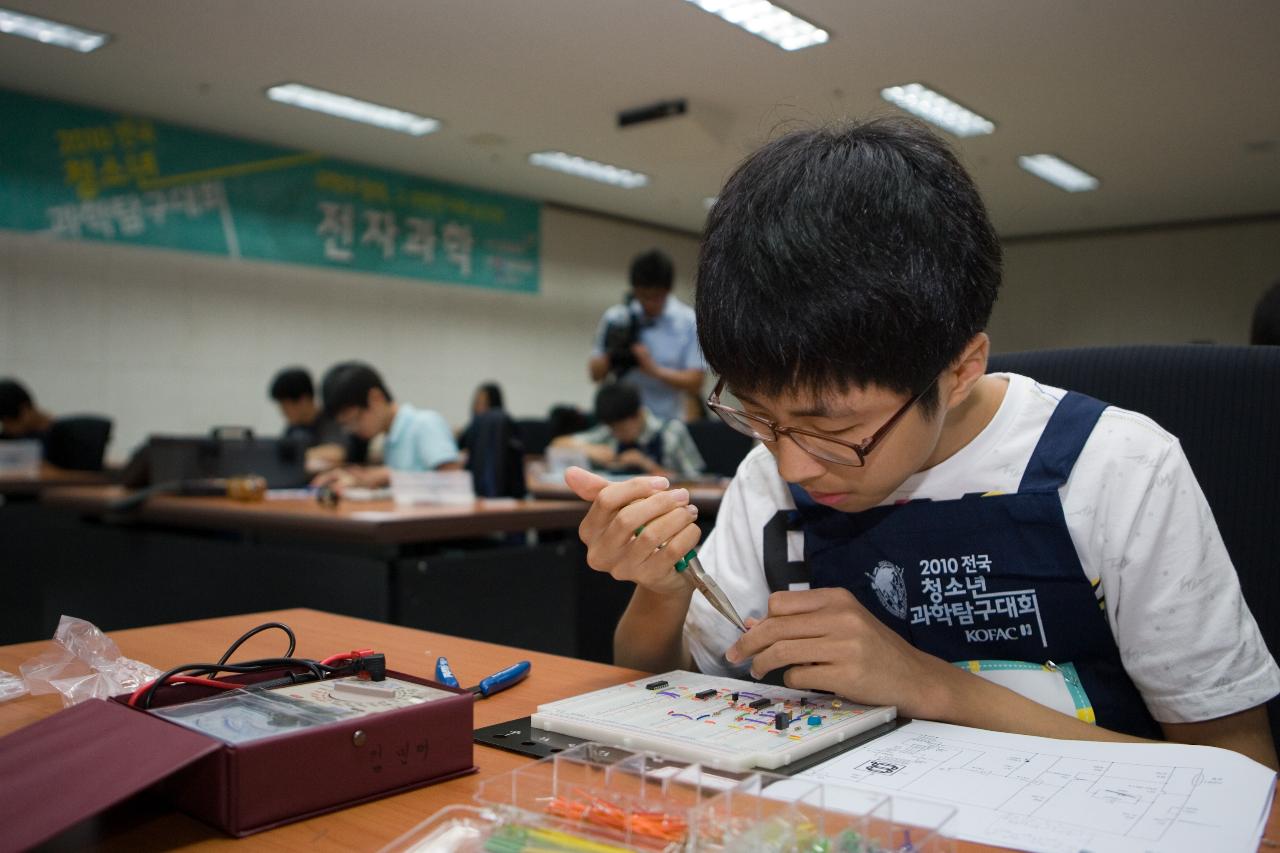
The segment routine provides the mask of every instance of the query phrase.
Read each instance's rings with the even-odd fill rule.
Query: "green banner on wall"
[[[540,205],[536,202],[322,158],[319,154],[286,150],[141,119],[0,91],[0,227],[64,238],[177,249],[244,258],[353,270],[520,292],[538,291]]]

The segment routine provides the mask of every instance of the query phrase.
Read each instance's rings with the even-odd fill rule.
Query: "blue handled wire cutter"
[[[479,698],[487,698],[520,682],[528,675],[531,665],[526,659],[487,677],[473,687],[466,688],[466,692],[470,692]],[[439,656],[436,663],[435,680],[450,687],[459,688],[459,683],[451,669],[446,657]]]

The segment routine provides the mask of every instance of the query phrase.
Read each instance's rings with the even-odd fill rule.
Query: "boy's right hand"
[[[698,509],[690,504],[687,489],[670,489],[667,478],[642,476],[621,482],[611,482],[579,467],[570,467],[565,473],[565,483],[580,497],[593,503],[579,528],[580,538],[587,546],[587,563],[593,569],[608,573],[618,580],[631,581],[656,593],[669,594],[692,591],[690,585],[674,569],[675,563],[698,543],[702,533],[695,523]]]

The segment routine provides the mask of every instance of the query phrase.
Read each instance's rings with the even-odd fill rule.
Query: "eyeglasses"
[[[720,396],[726,381],[721,378],[707,399],[707,404],[728,426],[741,433],[766,442],[774,442],[784,435],[790,436],[798,447],[820,460],[852,467],[861,467],[865,465],[866,456],[887,436],[904,415],[932,389],[937,381],[936,377],[925,389],[904,404],[886,423],[869,438],[859,443],[848,442],[820,433],[779,425],[775,422],[720,403]]]

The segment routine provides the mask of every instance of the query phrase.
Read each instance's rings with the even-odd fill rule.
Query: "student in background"
[[[35,440],[41,443],[44,461],[58,467],[77,470],[101,470],[106,446],[110,438],[112,423],[108,418],[88,415],[57,418],[37,406],[35,399],[22,383],[12,378],[2,378],[0,382],[0,440]]]
[[[565,481],[593,505],[580,529],[592,567],[637,584],[615,635],[615,661],[650,672],[695,666],[703,673],[781,677],[789,687],[826,690],[871,705],[897,705],[901,715],[1023,734],[1089,740],[1163,739],[1229,748],[1276,767],[1265,703],[1280,693],[1280,672],[1248,608],[1207,502],[1177,439],[1144,416],[1013,374],[987,374],[987,325],[1001,280],[1001,247],[974,183],[947,145],[917,122],[882,119],[784,135],[755,152],[732,174],[711,210],[701,245],[696,308],[703,352],[720,379],[708,404],[728,425],[763,442],[743,460],[724,498],[700,559],[748,623],[745,634],[721,617],[674,571],[672,554],[686,554],[700,539],[688,493],[650,476],[613,484],[571,467]]]
[[[308,371],[301,367],[287,367],[278,372],[270,383],[269,396],[276,402],[286,423],[284,438],[300,438],[306,442],[308,471],[321,471],[347,461],[348,436],[334,418],[323,410],[316,401],[312,379]]]
[[[318,486],[379,488],[390,484],[390,470],[419,471],[461,469],[458,447],[444,418],[434,411],[418,409],[409,404],[396,401],[378,373],[369,365],[359,362],[345,362],[334,366],[326,374],[322,382],[324,409],[346,431],[366,441],[385,434],[382,466],[348,466],[322,474],[312,482]]]
[[[30,439],[41,440],[55,422],[51,415],[37,406],[34,399],[25,386],[15,379],[5,378],[0,380],[0,439]]]
[[[526,493],[524,466],[525,450],[514,421],[504,410],[502,390],[496,382],[488,382],[479,386],[473,396],[471,419],[459,438],[459,446],[463,453],[467,470],[472,471],[475,493],[482,497],[524,497]]]
[[[1267,345],[1280,346],[1280,280],[1277,280],[1261,297],[1255,307],[1252,322],[1250,343],[1256,345]]]
[[[656,249],[635,257],[630,268],[630,290],[623,304],[611,306],[601,318],[589,364],[589,372],[593,381],[600,382],[607,379],[630,382],[638,388],[645,407],[662,421],[683,416],[684,397],[686,393],[701,394],[705,367],[698,345],[693,309],[673,296],[674,266],[669,256]]]
[[[504,410],[503,394],[500,386],[495,382],[487,382],[480,385],[473,396],[472,407],[472,414],[476,415],[491,410]]]
[[[553,439],[552,447],[568,447],[582,450],[595,466],[606,469],[664,476],[677,480],[691,479],[701,475],[706,466],[685,424],[677,419],[659,420],[643,406],[638,389],[626,383],[610,383],[598,390],[595,401],[596,426],[586,431]]]
[[[471,407],[471,419],[458,438],[459,450],[468,450],[476,419],[480,416],[491,411],[504,411],[503,393],[500,386],[495,382],[486,382],[477,387],[473,395]]]

